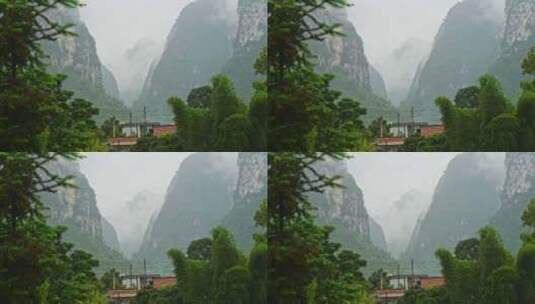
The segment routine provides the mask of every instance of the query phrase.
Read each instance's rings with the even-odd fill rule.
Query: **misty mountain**
[[[103,66],[98,56],[97,51],[96,44],[94,39],[85,25],[81,20],[77,9],[59,8],[50,13],[51,19],[62,24],[72,23],[74,26],[71,30],[76,33],[76,36],[61,36],[55,41],[47,41],[43,43],[44,52],[48,57],[46,62],[50,64],[49,69],[51,72],[64,74],[67,78],[64,83],[64,89],[75,92],[75,97],[83,98],[93,103],[100,111],[99,115],[95,119],[101,121],[113,115],[120,117],[127,117],[127,110],[123,103],[117,99],[118,92],[116,80],[111,72]]]
[[[222,72],[231,78],[234,84],[237,95],[247,101],[253,93],[252,86],[253,81],[258,77],[253,68],[256,61],[261,50],[267,46],[267,6],[265,0],[238,0],[238,13],[239,19],[236,37],[234,41],[234,45],[232,57],[224,66]]]
[[[123,252],[128,256],[131,256],[139,250],[143,237],[143,232],[146,230],[150,220],[150,215],[158,209],[163,201],[163,196],[147,190],[144,190],[137,193],[132,197],[126,201],[124,210],[121,215],[115,215],[128,218],[128,224],[118,227],[118,234]]]
[[[387,90],[385,81],[380,73],[374,66],[370,65],[369,67],[370,79],[370,84],[372,91],[380,97],[386,99],[388,98]]]
[[[134,104],[134,111],[138,112],[142,111],[143,105],[147,107],[148,117],[153,120],[172,121],[173,114],[166,101],[171,97],[177,96],[185,99],[193,88],[209,84],[211,77],[221,72],[226,63],[232,58],[237,25],[237,12],[232,7],[230,0],[196,0],[187,5],[180,13],[169,35],[161,58],[150,70],[145,82],[140,98]]]
[[[237,246],[245,252],[249,251],[253,245],[253,240],[252,235],[256,230],[254,220],[255,214],[263,200],[267,199],[267,153],[244,153],[238,154],[238,164],[239,172],[233,195],[233,204],[231,210],[222,221],[222,225],[230,230],[234,236]]]
[[[483,0],[465,0],[453,6],[441,26],[435,38],[431,52],[424,64],[419,68],[414,78],[406,101],[402,103],[401,109],[403,116],[408,117],[411,107],[414,107],[417,119],[428,121],[440,121],[440,114],[438,108],[434,102],[437,97],[442,96],[453,98],[459,89],[477,83],[479,77],[486,72],[498,56],[500,48],[500,37],[502,30],[503,14],[497,7],[495,1]]]
[[[520,84],[524,77],[521,68],[521,63],[535,43],[535,2],[528,0],[507,0],[505,11],[505,28],[501,44],[501,51],[498,59],[490,69],[490,72],[498,77],[507,95],[512,96],[520,92]]]
[[[332,36],[326,37],[323,41],[311,43],[311,52],[316,58],[312,61],[317,63],[316,68],[318,72],[334,74],[336,77],[332,82],[333,88],[342,92],[343,96],[356,99],[368,110],[366,118],[374,118],[394,109],[391,103],[379,95],[385,95],[384,82],[379,72],[370,65],[364,51],[364,45],[362,39],[351,22],[347,19],[347,11],[340,9],[326,9],[318,13],[319,20],[331,24],[341,24],[340,30],[345,36]],[[378,91],[374,92],[373,88]]]
[[[497,228],[501,235],[505,246],[511,251],[515,252],[521,247],[520,235],[523,230],[521,218],[523,212],[531,199],[535,198],[535,153],[507,153],[505,162],[506,170],[506,175],[501,194],[501,207],[491,221],[491,224]]]
[[[113,226],[106,218],[102,216],[101,218],[102,228],[102,235],[104,243],[109,247],[114,250],[118,252],[121,252],[121,245],[120,245],[118,237],[114,227]]]
[[[417,270],[426,273],[437,273],[440,268],[434,254],[435,250],[439,248],[446,248],[451,249],[460,241],[474,236],[479,229],[486,225],[498,209],[500,205],[498,189],[502,179],[501,174],[487,167],[489,162],[483,153],[465,153],[457,156],[449,163],[447,168],[437,185],[433,195],[432,201],[425,216],[419,221],[406,250],[402,257],[404,262],[414,259]]]
[[[419,218],[423,216],[431,199],[429,195],[415,190],[411,190],[401,195],[399,199],[389,205],[390,206],[385,213],[380,216],[381,223],[382,223],[387,235],[387,243],[389,251],[395,256],[398,256],[404,252],[410,240],[412,233]]]
[[[238,172],[235,163],[231,166],[224,165],[225,157],[217,153],[196,153],[187,157],[180,165],[167,190],[163,205],[157,216],[148,227],[140,247],[134,258],[139,259],[147,258],[151,261],[167,261],[166,252],[172,248],[178,248],[186,250],[191,241],[209,236],[211,229],[220,224],[224,218],[230,211],[232,207],[232,196]]]
[[[350,249],[355,250],[368,262],[366,270],[368,272],[375,270],[381,267],[393,270],[395,263],[388,253],[380,248],[385,246],[385,236],[380,225],[371,219],[365,206],[364,199],[362,191],[351,174],[347,171],[347,165],[345,161],[330,160],[326,160],[315,165],[315,168],[318,172],[327,176],[341,176],[338,182],[343,187],[335,188],[328,188],[322,193],[314,193],[310,194],[309,198],[312,204],[316,208],[317,222],[320,224],[333,226],[335,229],[332,235],[333,240],[341,243],[343,247]]]
[[[406,40],[397,48],[392,51],[384,60],[380,62],[380,68],[386,78],[388,95],[392,101],[393,104],[398,105],[407,98],[412,81],[418,70],[419,65],[426,60],[431,48],[431,42],[413,38],[412,38]]]
[[[386,237],[382,227],[374,218],[370,216],[369,219],[370,241],[378,248],[387,252],[388,252],[388,248],[386,240]]]
[[[100,261],[100,265],[99,269],[105,269],[123,264],[125,259],[117,250],[116,233],[112,225],[108,223],[102,216],[97,206],[95,193],[87,179],[81,172],[77,163],[69,160],[61,159],[48,165],[48,169],[53,173],[63,176],[72,176],[75,187],[57,189],[59,190],[55,193],[42,193],[41,198],[46,209],[45,213],[49,224],[56,225],[61,225],[67,227],[64,237],[66,241],[72,243],[76,248],[84,250],[92,254]]]

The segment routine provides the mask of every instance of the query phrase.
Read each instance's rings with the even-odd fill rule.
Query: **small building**
[[[158,122],[131,122],[133,123],[127,122],[129,123],[121,123],[121,130],[123,134],[127,137],[135,137],[139,138],[148,135],[153,134],[153,132],[154,128],[158,128],[158,127],[162,126],[162,124]]]
[[[155,126],[152,128],[152,135],[158,138],[167,135],[171,135],[175,133],[177,129],[175,124],[165,124],[161,125]]]
[[[165,287],[172,286],[176,284],[176,277],[172,276],[165,276],[163,277],[157,277],[153,279],[153,287],[156,289],[160,289]]]
[[[136,297],[138,290],[136,289],[111,289],[107,291],[107,295],[108,303],[111,304],[129,304]]]
[[[426,289],[443,286],[445,283],[445,278],[441,276],[429,276],[431,277],[427,277],[421,278],[419,282],[418,283],[421,288]]]
[[[375,294],[377,301],[378,304],[392,304],[397,303],[398,300],[403,297],[404,293],[405,293],[405,289],[401,288],[393,288],[389,289],[380,289],[376,290]]]
[[[111,151],[129,151],[130,149],[131,148],[137,144],[138,138],[136,137],[117,137],[113,138],[108,139],[108,147],[109,147]]]
[[[434,125],[422,126],[419,130],[419,134],[423,137],[430,137],[435,135],[439,135],[443,133],[444,133],[445,130],[444,125],[440,124],[436,124]]]
[[[389,152],[398,151],[403,145],[405,141],[405,137],[381,137],[383,138],[378,138],[376,141],[376,146],[378,151],[383,152]]]
[[[420,286],[420,282],[424,279],[429,278],[429,276],[424,274],[398,274],[400,275],[394,274],[396,275],[391,275],[387,278],[390,285],[394,287],[394,288],[409,289],[418,286]]]
[[[120,278],[122,285],[126,287],[128,289],[135,289],[140,290],[140,289],[152,286],[155,278],[159,278],[161,276],[158,274],[125,274],[120,276]]]

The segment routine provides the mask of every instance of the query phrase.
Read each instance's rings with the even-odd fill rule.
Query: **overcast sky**
[[[123,250],[128,254],[135,252],[145,232],[145,228],[153,214],[157,214],[162,204],[169,185],[182,163],[191,153],[84,153],[85,158],[79,161],[81,170],[96,193],[97,205],[101,213],[108,221],[112,223],[116,231]],[[217,152],[219,157],[213,158],[212,169],[216,172],[220,171],[231,172],[237,170],[237,153],[223,153]],[[137,200],[131,200],[137,196]],[[138,194],[142,194],[141,199]]]
[[[382,227],[390,247],[394,245],[402,239],[407,242],[413,232],[405,232],[399,227],[413,227],[419,217],[424,215],[431,202],[434,191],[438,182],[447,168],[448,164],[458,153],[354,153],[352,159],[347,163],[350,172],[363,192],[366,207],[369,213]],[[484,153],[479,158],[479,167],[485,175],[497,179],[497,185],[503,184],[504,163],[505,153]],[[412,202],[408,201],[408,207],[412,203],[415,208],[420,208],[417,213],[406,212],[402,215],[396,216],[393,204],[405,194],[414,190],[424,194],[426,200],[423,205],[416,201]],[[401,250],[402,248],[391,248],[391,250]]]
[[[458,0],[349,0],[354,5],[347,10],[349,18],[355,26],[357,31],[363,39],[365,52],[369,60],[381,73],[385,80],[389,97],[394,104],[398,104],[401,100],[405,99],[417,68],[427,57],[430,52],[435,36],[452,6],[462,1]],[[503,18],[505,0],[484,0],[492,3],[497,13],[493,18]]]
[[[175,20],[184,6],[193,0],[84,0],[87,5],[81,9],[81,16],[96,40],[99,54],[105,64],[111,64],[142,39],[150,39],[156,42],[164,42]]]
[[[399,199],[402,195],[411,190],[417,190],[421,192],[432,194],[435,186],[446,168],[448,163],[458,153],[353,153],[354,157],[349,162],[349,169],[351,173],[355,178],[357,183],[363,191],[366,206],[370,214],[376,218],[382,213],[386,212],[391,203]]]
[[[86,6],[80,9],[82,19],[95,39],[99,56],[102,61],[113,73],[118,83],[122,99],[128,104],[132,103],[138,97],[151,64],[156,61],[163,49],[166,40],[176,19],[182,10],[191,0],[85,0]]]
[[[354,4],[349,10],[349,16],[351,20],[355,25],[359,34],[363,37],[365,50],[369,59],[374,63],[391,53],[403,43],[409,39],[415,39],[427,41],[432,41],[449,9],[460,0],[349,0]]]
[[[80,166],[82,171],[87,177],[97,196],[97,204],[102,214],[109,219],[115,218],[123,212],[124,208],[124,204],[138,193],[147,190],[159,194],[164,194],[180,164],[190,153],[85,153],[86,158],[80,160]]]

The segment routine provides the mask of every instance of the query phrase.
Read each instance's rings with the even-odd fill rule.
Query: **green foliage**
[[[268,227],[267,232],[269,248],[268,263],[268,302],[273,303],[357,303],[360,297],[367,297],[367,284],[360,273],[360,268],[366,264],[357,253],[349,251],[341,251],[341,245],[329,240],[334,228],[327,226],[319,226],[314,223],[313,208],[307,198],[311,193],[324,191],[328,187],[338,187],[337,177],[328,177],[317,172],[312,166],[316,161],[320,161],[327,156],[338,159],[344,157],[344,153],[315,154],[269,153],[269,161],[268,184],[270,196],[268,202]]]
[[[202,87],[196,88],[192,90],[189,94],[187,99],[187,103],[190,107],[205,108],[209,107],[211,98],[213,91],[212,87],[208,86],[204,86]]]
[[[522,90],[516,108],[508,102],[499,82],[494,76],[485,75],[480,78],[479,85],[461,89],[456,96],[455,105],[445,97],[437,98],[436,103],[440,109],[445,129],[447,149],[451,151],[533,151],[535,147],[535,80],[524,81],[521,85]],[[535,47],[524,60],[522,65],[525,74],[534,75],[533,68],[535,64]]]
[[[433,300],[435,292],[418,290],[407,292],[400,303],[423,303],[460,304],[464,303],[489,304],[503,303],[508,304],[525,304],[532,303],[535,299],[535,244],[531,238],[524,237],[524,243],[518,252],[516,259],[505,249],[497,232],[492,227],[485,227],[479,231],[479,238],[462,241],[457,245],[454,256],[448,251],[440,248],[436,253],[442,265],[442,272],[445,277],[446,285],[440,288],[442,294],[439,301]],[[522,216],[525,226],[532,227],[532,216],[535,200],[533,200]]]
[[[261,304],[266,303],[266,290],[267,244],[259,240],[250,254],[249,262],[234,245],[233,237],[228,231],[221,227],[215,227],[212,232],[212,237],[193,241],[188,248],[188,258],[178,249],[169,250],[168,255],[172,261],[177,282],[175,286],[162,290],[147,289],[138,294],[134,303],[173,303],[196,304],[212,303],[231,304],[237,303],[248,304]]]
[[[213,266],[213,281],[216,282],[220,279],[221,275],[228,269],[239,264],[240,254],[234,243],[234,240],[232,236],[229,231],[221,227],[217,227],[212,232],[212,236],[213,240],[212,251],[211,263]]]
[[[219,279],[220,284],[220,288],[218,288],[216,296],[216,303],[225,304],[234,304],[232,303],[242,304],[251,303],[251,298],[249,294],[249,285],[250,279],[249,270],[243,266],[234,266],[224,271]]]
[[[392,134],[388,125],[387,121],[381,117],[378,118],[372,121],[368,127],[368,129],[370,133],[373,138],[386,137],[392,136]]]
[[[369,277],[368,280],[374,290],[384,288],[391,288],[391,287],[388,280],[388,274],[381,268],[372,273]]]
[[[424,137],[418,134],[415,134],[406,138],[400,152],[417,152],[415,151],[424,152],[441,152],[447,150],[446,140],[446,136],[443,134],[439,134],[428,137]]]
[[[188,258],[192,259],[201,260],[210,260],[212,255],[212,240],[209,238],[205,238],[197,240],[191,242],[187,250],[187,254]]]
[[[351,151],[361,150],[366,145],[363,127],[360,118],[365,112],[357,101],[340,98],[342,94],[331,89],[332,75],[321,75],[314,72],[309,44],[315,41],[321,41],[331,35],[340,35],[338,24],[330,24],[320,21],[317,15],[326,8],[343,8],[349,5],[346,0],[328,0],[324,1],[310,0],[298,2],[290,0],[269,0],[268,5],[269,40],[268,65],[268,85],[269,97],[268,140],[271,151]]]
[[[268,276],[267,278],[268,260],[268,246],[266,242],[258,242],[252,250],[249,256],[249,267],[251,279],[251,288],[255,291],[252,295],[252,303],[267,303],[267,284]]]
[[[79,6],[79,0],[62,0],[56,1],[32,0],[30,1],[0,1],[0,8],[3,26],[0,30],[0,54],[0,123],[0,145],[3,151],[25,151],[32,152],[55,151],[79,151],[92,149],[98,133],[96,125],[91,117],[99,112],[87,101],[73,98],[73,94],[62,89],[62,84],[65,79],[63,75],[50,75],[46,71],[41,43],[45,41],[52,41],[62,36],[71,35],[69,24],[63,25],[53,21],[46,17],[49,11],[61,5],[71,9]]]
[[[481,120],[483,125],[487,124],[494,118],[504,113],[505,112],[507,100],[504,94],[500,84],[498,80],[494,77],[490,75],[483,75],[479,81],[480,83],[479,102],[481,114]]]
[[[535,91],[530,90],[528,91],[524,91],[519,100],[517,107],[517,114],[519,123],[520,133],[518,141],[520,146],[519,149],[521,151],[533,151],[529,149],[535,148]]]
[[[101,276],[100,281],[101,285],[104,290],[111,289],[119,289],[124,287],[120,279],[120,273],[113,268],[106,272]]]
[[[133,300],[132,304],[154,304],[152,303],[161,304],[183,304],[182,298],[180,296],[178,288],[175,286],[171,287],[165,287],[161,289],[147,288],[139,291],[136,296]]]
[[[118,137],[119,137],[123,136],[120,121],[114,116],[113,116],[103,122],[101,126],[101,130],[105,138]]]
[[[214,126],[216,129],[229,117],[239,111],[240,102],[234,91],[234,89],[230,79],[222,75],[218,75],[212,78],[212,83],[213,91],[210,102],[213,108],[214,122]]]
[[[44,167],[49,162],[59,156],[53,153],[42,156],[36,154],[14,153],[0,153],[0,213],[0,251],[4,253],[0,258],[0,298],[7,303],[33,303],[39,301],[43,303],[104,303],[100,290],[101,286],[93,270],[99,264],[91,255],[79,250],[74,250],[72,245],[63,241],[64,227],[52,227],[47,225],[43,213],[43,206],[39,196],[45,192],[53,192],[62,187],[70,186],[68,177],[57,176]],[[62,154],[62,157],[75,158],[76,154]]]
[[[470,86],[472,87],[467,87],[459,90],[456,95],[455,98],[455,103],[458,107],[465,108],[476,108],[479,104],[479,100],[480,88],[476,86]]]
[[[480,242],[479,240],[475,238],[471,238],[471,239],[464,240],[458,243],[456,246],[454,251],[455,255],[458,259],[465,260],[474,260],[478,258],[478,256],[480,248]]]
[[[526,208],[522,214],[521,218],[523,225],[523,226],[527,228],[526,232],[522,234],[522,239],[525,241],[535,241],[535,199],[531,200]]]
[[[428,289],[424,289],[418,287],[407,290],[404,295],[397,303],[400,304],[449,304],[447,293],[445,288],[440,287]]]
[[[225,75],[217,75],[212,78],[211,86],[205,86],[192,90],[186,103],[181,98],[175,97],[168,98],[168,104],[173,110],[177,132],[174,136],[160,139],[150,137],[141,139],[134,150],[139,151],[263,151],[266,147],[266,109],[267,91],[264,83],[258,81],[254,85],[255,91],[249,107],[242,103],[235,93],[232,82]]]
[[[219,132],[218,141],[216,145],[218,151],[246,151],[250,145],[249,140],[249,134],[248,134],[251,129],[250,122],[247,116],[240,114],[235,114],[225,119],[220,125],[219,128]]]
[[[482,132],[481,147],[482,151],[518,151],[518,136],[520,127],[517,119],[514,115],[508,114],[501,114],[501,115],[494,117],[484,128]]]

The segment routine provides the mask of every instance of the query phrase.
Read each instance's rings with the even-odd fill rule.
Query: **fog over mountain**
[[[183,8],[194,0],[160,0],[156,1],[146,0],[84,0],[86,6],[80,9],[81,17],[96,40],[98,53],[103,62],[116,76],[123,99],[130,104],[137,96],[142,88],[144,80],[151,64],[159,58],[173,24]],[[229,10],[236,10],[237,0],[225,0]]]
[[[353,22],[364,41],[364,47],[369,60],[381,73],[385,80],[388,92],[394,104],[398,104],[407,92],[419,63],[423,62],[428,54],[434,38],[450,8],[460,1],[456,0],[371,0],[350,0],[354,4],[349,10],[349,19]],[[497,11],[503,11],[504,0],[488,0],[494,2]]]
[[[389,251],[396,255],[404,249],[416,222],[421,215],[425,213],[431,202],[431,197],[449,162],[460,153],[389,153],[385,154],[375,153],[354,153],[348,163],[349,172],[354,176],[356,181],[361,188],[366,202],[366,206],[370,214],[383,228],[387,241]],[[500,185],[504,170],[504,153],[491,153],[483,155],[477,166],[491,178],[501,179],[495,182]],[[392,210],[412,208],[412,210],[399,210],[397,217]]]
[[[163,197],[172,178],[181,163],[190,153],[122,153],[118,154],[110,153],[87,153],[85,158],[80,161],[80,167],[96,194],[97,205],[103,216],[115,227],[123,252],[128,255],[132,254],[137,248],[152,214],[163,204]]]

